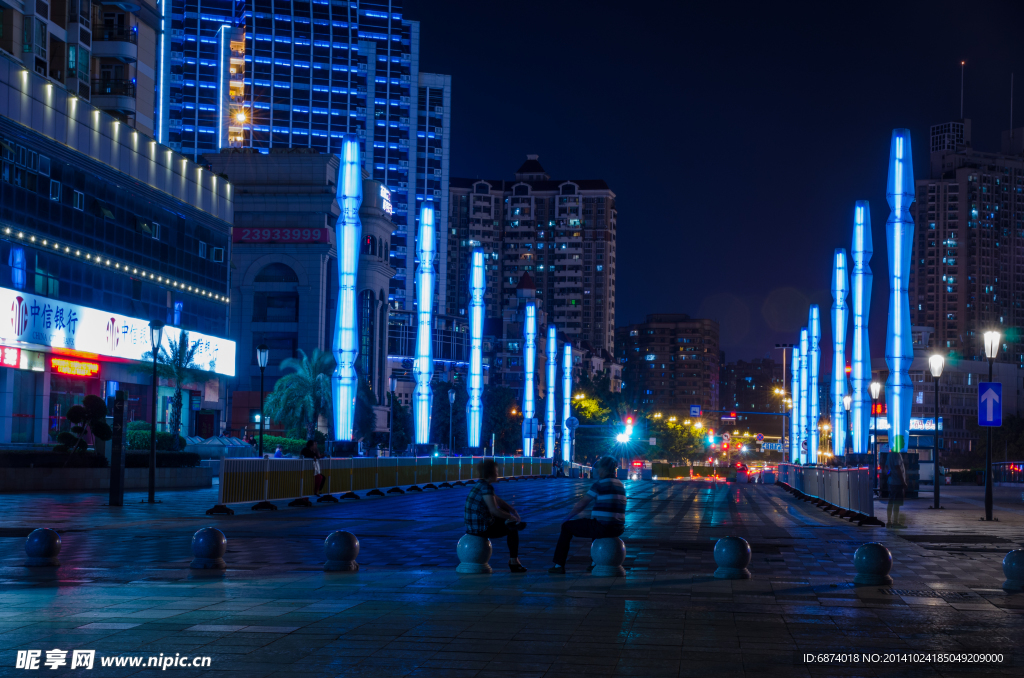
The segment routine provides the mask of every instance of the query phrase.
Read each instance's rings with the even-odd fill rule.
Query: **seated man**
[[[497,466],[493,459],[485,459],[479,466],[480,479],[469,492],[465,503],[464,516],[467,534],[488,538],[506,537],[509,550],[509,567],[512,573],[524,573],[528,570],[520,564],[518,557],[519,533],[525,526],[516,510],[496,495],[493,486],[498,477]]]
[[[553,558],[555,565],[548,570],[552,574],[566,574],[565,566],[568,556],[572,536],[587,537],[593,539],[620,537],[624,530],[626,499],[626,493],[622,482],[614,477],[619,464],[613,457],[605,456],[596,461],[593,468],[598,478],[585,496],[578,501],[563,523]],[[573,517],[585,509],[592,502],[591,518],[573,520]],[[592,563],[588,571],[594,569]]]

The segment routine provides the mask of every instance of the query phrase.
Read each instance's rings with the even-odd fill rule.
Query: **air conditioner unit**
[[[400,120],[400,124],[404,124],[408,125],[409,123],[409,118],[407,117],[401,117]]]
[[[401,98],[400,96],[400,102],[406,104],[412,103],[411,102],[411,97],[406,96],[402,96]]]
[[[399,162],[399,167],[406,168],[408,168],[409,164],[409,162],[405,160]]]
[[[435,127],[435,134],[442,134],[443,132],[443,128],[439,127]]]
[[[440,177],[442,175],[442,171],[439,169],[434,169],[433,172],[434,176]]]
[[[443,114],[443,107],[441,106],[435,106],[433,111],[437,114]]]

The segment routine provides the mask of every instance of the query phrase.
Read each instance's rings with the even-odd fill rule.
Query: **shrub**
[[[0,451],[0,468],[107,468],[109,463],[104,455],[91,452],[79,452],[72,454],[66,452],[40,451]]]
[[[156,456],[156,464],[157,468],[192,468],[200,465],[200,458],[199,454],[191,452],[158,452]],[[126,456],[126,468],[149,468],[149,453],[130,452]]]
[[[152,427],[149,423],[141,420],[137,420],[128,423],[126,430],[131,431],[140,430],[147,431],[151,431]]]
[[[263,449],[265,454],[273,455],[279,445],[283,454],[289,455],[298,455],[306,444],[306,440],[302,439],[280,437],[267,435],[263,435]],[[258,450],[259,438],[257,434],[255,449]],[[321,443],[320,449],[323,453],[324,447]]]
[[[127,446],[129,450],[149,450],[151,437],[150,430],[133,430],[129,429],[127,439]],[[156,450],[175,451],[174,442],[174,434],[169,432],[158,432],[156,442]],[[180,445],[178,449],[184,449],[186,442],[183,437],[178,436]]]

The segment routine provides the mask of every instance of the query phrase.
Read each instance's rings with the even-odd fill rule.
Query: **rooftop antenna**
[[[963,109],[964,87],[964,71],[965,61],[961,60],[961,86],[960,109],[960,119],[963,120]]]
[[[1010,133],[1009,131],[1010,139],[1010,150],[1012,153],[1013,129],[1013,95],[1014,75],[1011,71],[1010,103]]]

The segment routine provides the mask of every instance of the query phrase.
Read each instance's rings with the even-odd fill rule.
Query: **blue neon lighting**
[[[890,371],[886,384],[887,417],[889,428],[889,445],[891,451],[905,451],[908,441],[913,392],[909,371],[913,358],[908,289],[914,226],[909,210],[915,199],[915,192],[909,129],[894,129],[891,137],[889,167],[886,197],[891,210],[886,226],[890,280],[890,297],[885,358]]]
[[[852,399],[850,416],[852,428],[852,453],[857,454],[867,453],[869,445],[870,394],[869,389],[872,374],[868,322],[873,277],[869,264],[873,250],[869,201],[857,201],[855,205],[853,242],[851,252],[853,260],[852,283],[852,312],[853,326],[851,360],[851,377]]]
[[[524,329],[524,379],[523,402],[522,408],[524,421],[534,418],[535,412],[535,400],[534,391],[536,348],[536,302],[528,302],[524,309],[525,316]],[[523,437],[523,456],[532,456],[532,439]]]
[[[430,383],[433,372],[432,345],[432,308],[435,274],[434,270],[435,236],[434,210],[432,203],[423,203],[420,209],[420,219],[417,243],[417,269],[416,273],[417,323],[416,353],[413,366],[413,374],[416,385],[413,395],[414,439],[417,444],[425,444],[429,442],[429,437],[432,397]]]
[[[467,404],[467,429],[468,447],[480,447],[482,423],[482,402],[483,380],[482,353],[482,337],[485,305],[484,301],[485,279],[484,253],[481,247],[473,248],[471,260],[469,321],[470,332],[469,400]]]
[[[848,319],[848,308],[846,302],[849,291],[846,249],[838,248],[834,254],[832,285],[832,294],[834,301],[832,308],[833,352],[832,381],[831,389],[832,399],[832,424],[833,454],[837,456],[844,456],[846,432],[846,414],[843,401],[847,390],[847,382],[845,370],[846,338]]]
[[[564,462],[572,463],[572,443],[571,434],[565,422],[571,417],[572,385],[572,345],[567,341],[563,347],[562,367],[563,371],[563,393],[562,434],[562,457]]]
[[[547,360],[546,365],[545,432],[545,457],[553,459],[556,436],[556,404],[557,356],[557,329],[554,323],[549,323],[547,327],[546,356]]]
[[[799,406],[800,400],[799,396],[800,392],[799,384],[800,366],[800,351],[799,346],[794,346],[792,350],[791,375],[791,385],[790,392],[792,402],[790,412],[790,439],[789,443],[790,449],[790,462],[799,464]]]
[[[809,397],[808,408],[808,459],[810,463],[816,464],[818,460],[818,446],[820,438],[818,430],[820,415],[820,402],[818,386],[819,380],[820,354],[820,339],[821,335],[820,322],[820,310],[818,304],[810,305],[809,316],[809,337],[808,374],[808,393]]]
[[[799,429],[799,456],[801,464],[807,463],[807,455],[809,443],[809,396],[808,392],[809,382],[809,349],[810,339],[808,327],[801,328],[799,344],[800,348],[800,364],[799,387],[800,392]]]
[[[341,211],[336,227],[336,241],[338,249],[338,276],[339,286],[333,347],[336,364],[336,370],[333,377],[335,438],[339,440],[352,440],[357,380],[354,366],[358,351],[356,311],[356,283],[361,226],[359,214],[362,198],[362,182],[358,137],[346,134],[343,139],[340,173],[341,177],[338,183],[337,198]]]

